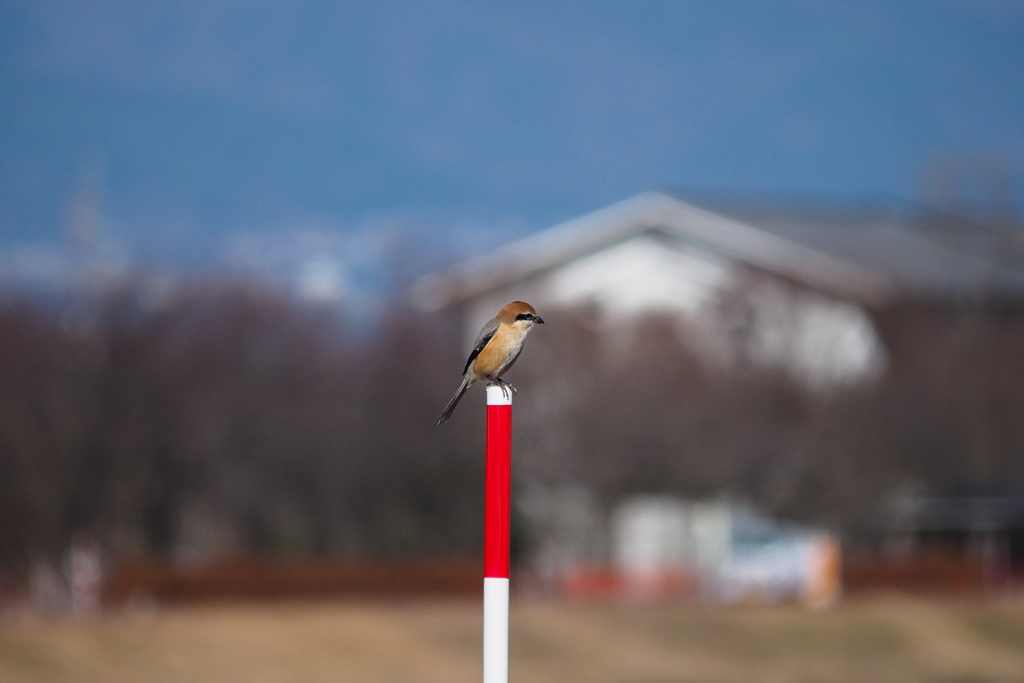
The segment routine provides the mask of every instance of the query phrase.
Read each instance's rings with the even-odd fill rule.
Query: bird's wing
[[[470,365],[492,338],[499,325],[497,318],[489,321],[481,330],[475,342],[474,347],[467,360],[463,373],[465,375]]]

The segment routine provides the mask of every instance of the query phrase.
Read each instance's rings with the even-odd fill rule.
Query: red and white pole
[[[486,387],[487,407],[485,497],[483,661],[483,683],[508,683],[509,569],[511,498],[511,434],[512,394],[495,385]]]

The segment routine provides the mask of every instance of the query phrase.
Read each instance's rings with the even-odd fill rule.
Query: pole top
[[[509,387],[504,388],[495,384],[488,384],[486,388],[487,405],[512,405],[512,400],[513,392]]]

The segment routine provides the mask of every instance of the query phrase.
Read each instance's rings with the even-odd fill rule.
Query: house
[[[864,381],[913,363],[936,321],[977,305],[1024,322],[1024,231],[982,226],[916,206],[891,202],[868,205],[804,204],[683,197],[668,193],[644,193],[540,232],[421,279],[412,290],[413,302],[425,312],[455,307],[464,316],[466,337],[471,340],[483,322],[510,299],[528,299],[545,318],[551,335],[563,310],[590,308],[609,322],[595,327],[606,335],[629,334],[631,317],[662,313],[678,324],[689,347],[716,364],[739,362],[784,370],[816,391]],[[624,501],[574,487],[569,495],[557,491],[558,482],[541,491],[539,482],[529,482],[537,493],[518,498],[538,538],[536,553],[540,572],[548,577],[577,576],[583,591],[621,590],[620,577],[629,577],[630,590],[713,590],[740,598],[752,586],[804,586],[813,596],[833,595],[838,551],[832,539],[812,529],[782,528],[752,516],[670,500],[655,501],[631,518]],[[556,425],[586,382],[546,375],[545,404],[533,414]],[[595,442],[579,448],[568,429],[533,445],[547,459],[569,452],[578,464],[588,462]],[[584,477],[568,468],[563,480],[575,486]],[[602,575],[574,568],[612,567]],[[707,559],[724,556],[728,547],[728,564]],[[807,566],[831,568],[808,573]],[[635,451],[648,447],[641,439]]]
[[[538,233],[420,280],[413,288],[412,302],[425,312],[458,305],[464,309],[468,338],[502,305],[515,298],[528,300],[542,311],[584,305],[616,317],[656,312],[669,314],[685,324],[689,338],[710,357],[726,361],[740,356],[765,365],[783,367],[813,385],[825,386],[873,377],[887,366],[888,350],[875,318],[896,301],[943,305],[981,298],[1024,301],[1024,244],[1020,237],[992,231],[912,206],[897,204],[840,206],[692,199],[646,192]]]

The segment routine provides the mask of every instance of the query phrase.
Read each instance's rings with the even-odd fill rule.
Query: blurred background
[[[516,3],[151,2],[1,1],[0,6],[0,602],[0,666],[12,680],[119,680],[139,680],[116,648],[84,669],[67,653],[90,638],[142,638],[130,619],[146,618],[164,670],[227,681],[233,654],[201,673],[171,665],[178,605],[270,598],[388,598],[344,613],[200,612],[196,633],[234,619],[288,627],[288,634],[403,627],[440,678],[475,661],[482,544],[483,392],[473,389],[450,424],[434,429],[478,329],[504,302],[526,298],[544,318],[508,379],[517,385],[512,579],[525,610],[513,620],[513,658],[543,677],[602,651],[600,626],[630,628],[634,654],[589,671],[593,680],[669,680],[692,664],[702,680],[745,680],[772,656],[795,662],[778,681],[848,670],[851,680],[1011,680],[1024,664],[1024,617],[1014,605],[1024,574],[1024,7],[1017,2]],[[962,659],[922,664],[949,644],[918,630],[942,620]],[[339,634],[319,673],[352,670]],[[774,605],[783,612],[695,612],[715,603]],[[63,631],[37,615],[82,617],[98,631]],[[213,645],[267,668],[258,646]],[[403,612],[393,599],[459,600]],[[406,675],[370,666],[361,681]],[[799,610],[831,606],[848,621]],[[807,655],[809,642],[825,643],[826,660]],[[889,663],[868,671],[858,652]],[[686,653],[710,646],[706,661]]]

